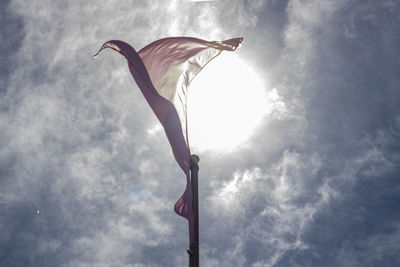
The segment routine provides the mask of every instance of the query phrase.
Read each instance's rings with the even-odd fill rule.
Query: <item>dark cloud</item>
[[[0,33],[0,58],[2,59],[2,63],[0,67],[0,89],[1,97],[5,93],[5,89],[7,88],[9,76],[12,73],[16,66],[15,61],[15,56],[21,44],[24,34],[22,18],[15,13],[9,6],[9,1],[2,1],[1,6],[0,12],[1,16],[0,22],[2,26]]]

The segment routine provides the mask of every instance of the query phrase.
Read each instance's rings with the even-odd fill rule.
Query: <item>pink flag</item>
[[[190,243],[194,240],[193,227],[193,213],[191,199],[190,172],[190,165],[189,160],[191,155],[189,145],[187,123],[187,97],[189,84],[207,63],[220,54],[223,50],[234,51],[242,41],[242,38],[236,38],[223,41],[206,41],[194,38],[184,37],[172,37],[158,40],[146,46],[137,53],[132,46],[122,41],[114,40],[104,43],[95,57],[105,48],[111,48],[125,56],[131,73],[138,86],[152,109],[164,128],[172,149],[175,159],[186,175],[187,182],[185,191],[174,206],[175,212],[189,220]]]

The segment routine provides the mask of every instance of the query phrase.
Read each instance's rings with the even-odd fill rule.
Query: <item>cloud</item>
[[[172,156],[167,140],[162,131],[153,130],[157,121],[130,76],[124,58],[110,51],[93,61],[92,57],[104,41],[111,39],[125,40],[138,49],[154,40],[171,35],[185,35],[214,40],[244,35],[244,43],[237,55],[254,69],[265,84],[266,94],[274,104],[248,142],[233,153],[215,153],[207,151],[200,155],[200,202],[201,262],[206,266],[393,266],[399,265],[398,232],[398,178],[400,124],[398,102],[399,64],[396,50],[400,41],[397,32],[399,23],[397,1],[257,1],[253,2],[229,1],[192,2],[184,1],[112,1],[94,2],[24,1],[7,2],[2,11],[2,50],[0,123],[0,266],[183,266],[187,264],[187,222],[173,213],[172,206],[184,189],[184,179]]]

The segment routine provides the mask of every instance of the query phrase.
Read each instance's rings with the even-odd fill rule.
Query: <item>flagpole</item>
[[[199,168],[198,163],[200,159],[197,155],[193,154],[190,159],[191,181],[192,200],[192,204],[194,219],[194,242],[190,244],[189,253],[189,267],[199,267],[199,221],[198,198],[198,174]]]

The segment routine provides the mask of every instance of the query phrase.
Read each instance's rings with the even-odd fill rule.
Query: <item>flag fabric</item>
[[[127,60],[130,71],[139,88],[163,127],[171,146],[175,159],[185,174],[187,179],[186,188],[183,194],[176,203],[174,207],[175,212],[189,220],[190,243],[194,242],[193,221],[193,214],[191,198],[190,169],[190,164],[189,160],[191,156],[188,137],[187,104],[188,87],[193,78],[214,58],[224,50],[229,51],[234,51],[242,41],[242,38],[235,38],[223,41],[209,41],[188,37],[173,37],[158,40],[146,46],[138,52],[131,46],[123,41],[113,40],[104,43],[95,57],[105,48],[110,48],[122,54]]]

